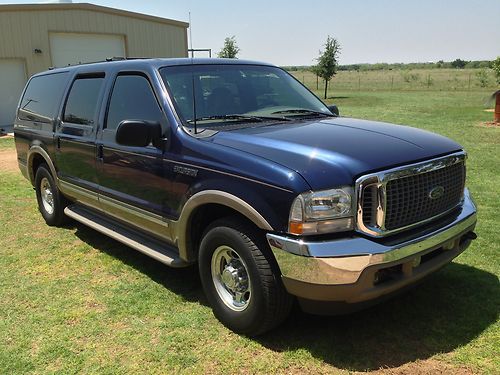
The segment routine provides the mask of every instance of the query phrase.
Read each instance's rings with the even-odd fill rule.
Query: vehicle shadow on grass
[[[395,367],[420,359],[426,359],[436,354],[449,352],[468,343],[496,321],[500,304],[500,286],[496,275],[465,265],[452,263],[430,277],[411,291],[363,311],[343,316],[324,317],[306,314],[295,308],[288,319],[278,328],[254,340],[271,350],[278,352],[292,352],[298,350],[306,350],[313,356],[338,368],[354,371],[363,371]],[[180,269],[173,269],[81,224],[75,223],[76,234],[80,239],[96,249],[105,253],[138,270],[156,282],[188,301],[208,305],[201,286],[196,266]]]
[[[496,321],[500,304],[500,286],[496,276],[473,267],[452,263],[409,292],[366,310],[345,316],[323,317],[305,314],[296,309],[283,326],[257,339],[263,346],[278,352],[305,350],[315,357],[338,368],[354,371],[363,371],[395,367],[420,359],[426,359],[436,354],[449,352],[468,343]]]
[[[206,306],[209,306],[202,289],[197,266],[195,265],[182,268],[171,268],[154,259],[86,226],[79,223],[72,223],[67,227],[76,229],[75,235],[84,242],[96,249],[113,257],[127,265],[139,271],[150,278],[150,279],[182,297],[187,301],[192,302],[198,302]]]

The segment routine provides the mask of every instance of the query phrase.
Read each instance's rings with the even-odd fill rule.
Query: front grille
[[[447,157],[399,168],[362,177],[357,181],[358,199],[358,229],[370,235],[381,236],[425,222],[446,212],[457,206],[462,201],[465,181],[465,154],[459,153]]]
[[[389,181],[386,186],[386,206],[385,229],[390,230],[409,225],[428,219],[447,211],[454,207],[460,202],[463,193],[465,172],[463,163],[458,163],[451,166],[425,173]],[[429,194],[432,189],[439,186],[443,187],[444,192],[442,196],[436,199],[430,199]]]
[[[376,209],[377,205],[376,194],[377,190],[375,186],[369,186],[364,190],[362,207],[363,211],[363,222],[371,226],[375,225]]]

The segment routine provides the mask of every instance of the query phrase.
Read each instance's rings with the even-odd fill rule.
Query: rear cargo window
[[[57,73],[34,77],[30,80],[20,105],[18,117],[22,120],[45,122],[51,122],[54,118],[67,83],[68,76],[68,72]]]
[[[105,77],[86,77],[76,79],[73,84],[69,93],[63,117],[63,121],[75,124],[88,125],[93,125],[100,91]]]

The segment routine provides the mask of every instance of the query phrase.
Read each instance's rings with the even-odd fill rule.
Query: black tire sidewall
[[[213,309],[214,315],[229,328],[238,333],[249,333],[258,329],[259,324],[266,310],[261,279],[257,265],[248,244],[237,230],[226,226],[217,226],[207,231],[200,245],[199,264],[200,276],[205,293]],[[221,245],[227,245],[236,251],[245,263],[250,278],[251,286],[251,298],[248,307],[242,311],[235,311],[230,309],[221,299],[216,289],[212,279],[211,270],[211,264],[213,253]]]
[[[61,197],[58,189],[53,178],[51,173],[45,165],[40,165],[37,170],[35,177],[35,187],[38,206],[40,212],[47,224],[52,226],[59,225],[62,221],[63,211],[64,207],[62,206]],[[51,187],[54,203],[54,210],[52,214],[48,213],[43,206],[41,194],[41,190],[40,185],[43,178],[47,179]]]

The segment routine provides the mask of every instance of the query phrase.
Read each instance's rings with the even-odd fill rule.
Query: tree
[[[327,97],[328,82],[330,81],[337,72],[338,68],[338,58],[341,50],[339,42],[334,38],[328,36],[325,45],[325,50],[319,52],[320,55],[317,59],[318,63],[314,69],[315,73],[324,80],[325,84],[324,99],[328,98]]]
[[[500,56],[499,56],[491,63],[491,67],[493,70],[495,74],[497,82],[498,83],[500,84]]]
[[[466,66],[467,62],[467,61],[462,60],[458,58],[452,62],[451,61],[451,66],[454,68],[462,69]]]
[[[231,36],[233,37],[226,37],[224,41],[224,45],[220,52],[218,53],[218,57],[221,58],[237,58],[237,54],[240,52],[240,48],[237,46],[235,36]]]
[[[485,68],[480,70],[478,70],[475,74],[478,81],[480,87],[487,87],[489,82],[488,78],[488,74]]]

